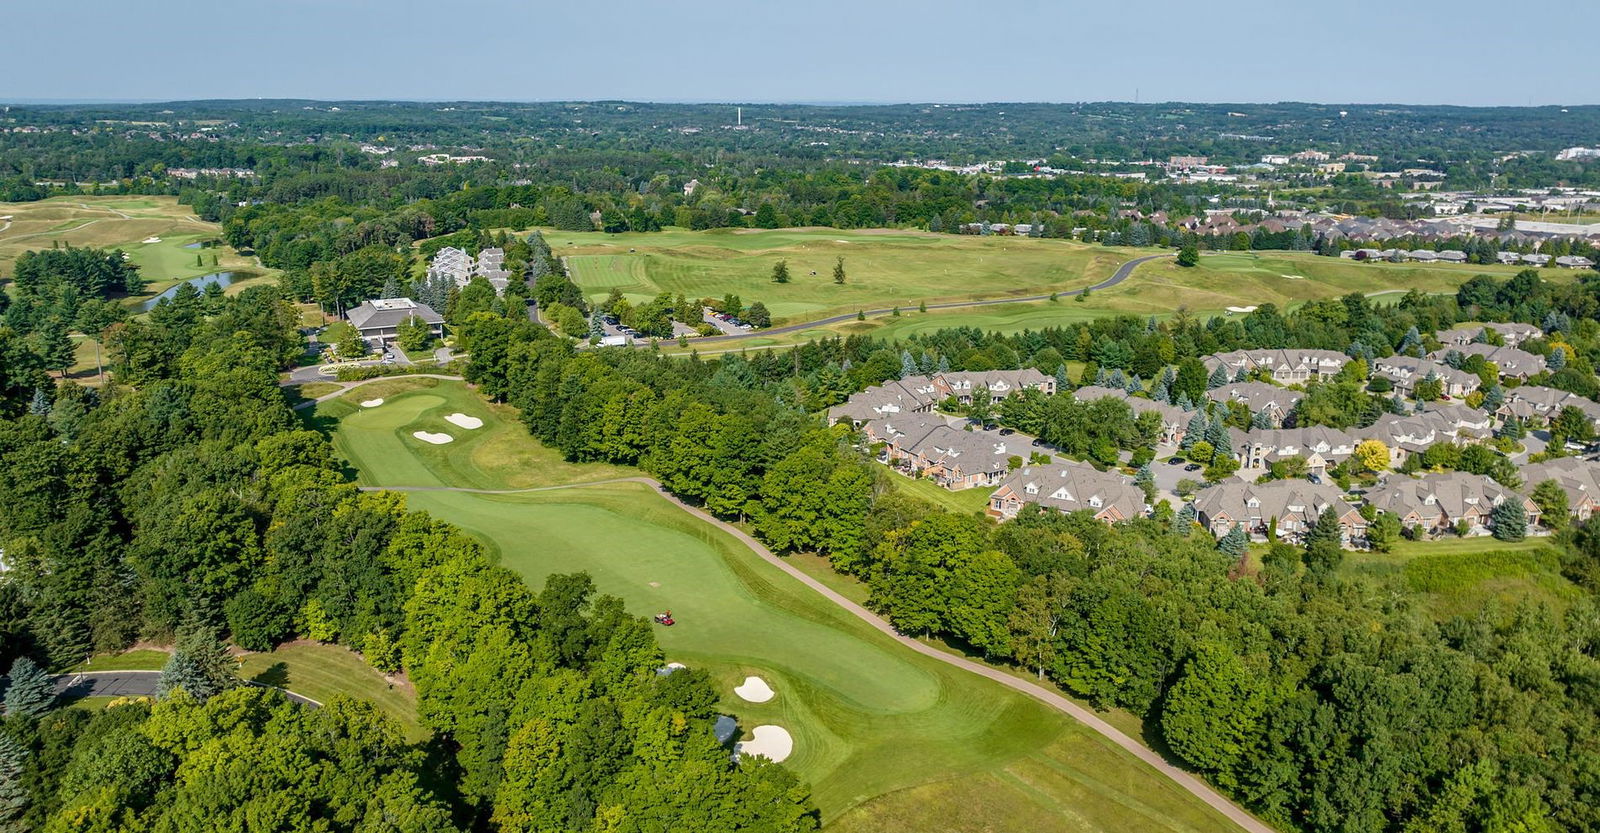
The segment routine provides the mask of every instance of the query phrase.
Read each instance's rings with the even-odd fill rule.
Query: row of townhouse
[[[1381,440],[1389,449],[1392,466],[1400,466],[1412,453],[1420,453],[1440,441],[1462,444],[1491,436],[1495,420],[1486,413],[1459,405],[1435,405],[1424,411],[1402,415],[1384,414],[1373,425],[1348,431],[1321,426],[1253,430],[1246,432],[1229,429],[1235,456],[1242,468],[1265,468],[1278,461],[1298,456],[1306,460],[1309,474],[1320,476],[1351,457],[1359,443],[1368,439]]]
[[[1128,478],[1115,472],[1102,472],[1087,463],[1072,461],[1059,461],[1041,465],[1028,465],[1011,472],[991,495],[987,511],[989,515],[1001,520],[1013,519],[1029,503],[1064,512],[1087,511],[1104,523],[1114,523],[1145,515],[1149,510],[1143,491]]]
[[[1225,385],[1208,391],[1205,396],[1213,401],[1224,405],[1229,402],[1238,402],[1244,405],[1252,415],[1263,414],[1272,428],[1282,427],[1296,405],[1304,396],[1303,392],[1288,389],[1264,382],[1247,381]]]
[[[1301,480],[1282,480],[1253,484],[1236,478],[1201,490],[1195,496],[1194,504],[1199,522],[1219,539],[1238,525],[1254,540],[1265,540],[1272,528],[1280,539],[1298,544],[1327,507],[1333,507],[1338,514],[1343,546],[1356,546],[1364,541],[1367,523],[1356,506],[1347,502],[1338,487]]]
[[[1483,475],[1457,471],[1428,474],[1418,478],[1394,475],[1364,497],[1369,504],[1398,516],[1403,527],[1418,530],[1430,538],[1464,526],[1468,535],[1483,535],[1492,532],[1492,513],[1504,501],[1521,501],[1530,526],[1540,521],[1540,508],[1529,498]]]
[[[1247,374],[1258,371],[1268,373],[1273,380],[1283,385],[1302,384],[1312,380],[1327,380],[1337,374],[1350,360],[1345,354],[1335,351],[1311,349],[1247,349],[1214,354],[1204,357],[1202,361],[1208,372],[1214,372],[1219,364],[1228,368],[1230,378],[1237,378],[1241,369]]]
[[[1507,390],[1505,400],[1496,414],[1503,419],[1514,416],[1526,425],[1541,427],[1546,425],[1566,407],[1574,407],[1589,416],[1598,432],[1600,429],[1600,403],[1567,391],[1541,386],[1523,386]]]
[[[1372,376],[1387,379],[1393,383],[1395,390],[1409,397],[1413,395],[1417,383],[1432,377],[1440,381],[1443,395],[1453,398],[1462,398],[1481,386],[1481,380],[1477,375],[1456,369],[1437,361],[1400,355],[1374,359],[1372,366]]]
[[[869,443],[881,446],[880,461],[913,477],[929,477],[941,486],[952,491],[999,485],[1009,471],[1012,458],[1030,456],[1030,437],[1009,432],[1004,434],[996,430],[970,430],[953,426],[937,415],[923,414],[883,419],[867,423],[861,430]]]
[[[896,414],[913,413],[931,413],[939,402],[953,397],[963,404],[970,404],[976,390],[987,389],[992,399],[998,401],[1033,388],[1049,396],[1056,392],[1055,378],[1028,367],[1020,370],[950,372],[887,381],[851,396],[847,402],[828,409],[829,424],[848,422],[855,426]]]
[[[1462,327],[1435,332],[1435,337],[1443,345],[1465,346],[1482,340],[1481,335],[1486,328],[1499,334],[1507,346],[1516,347],[1531,339],[1543,337],[1544,333],[1541,329],[1529,324],[1513,322],[1509,323],[1490,322],[1485,324]]]
[[[1586,521],[1600,510],[1600,462],[1574,457],[1561,457],[1521,467],[1520,473],[1524,480],[1524,491],[1529,494],[1544,481],[1554,481],[1566,495],[1570,514],[1580,522]]]
[[[481,250],[476,259],[464,250],[456,247],[446,246],[436,252],[429,265],[427,275],[430,280],[445,279],[464,289],[474,277],[485,277],[498,293],[503,293],[509,283],[512,274],[504,269],[504,250],[499,248],[486,248]]]
[[[1442,362],[1453,352],[1458,353],[1463,356],[1478,355],[1497,367],[1500,376],[1524,381],[1529,377],[1544,371],[1548,364],[1544,357],[1510,346],[1497,346],[1484,343],[1469,343],[1464,345],[1450,345],[1428,354],[1430,359]]]

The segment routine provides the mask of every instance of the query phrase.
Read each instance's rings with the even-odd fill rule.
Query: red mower
[[[654,620],[657,624],[665,626],[671,626],[676,623],[670,611],[666,611],[653,616]]]

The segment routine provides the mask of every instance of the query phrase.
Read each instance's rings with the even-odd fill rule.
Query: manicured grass
[[[783,229],[767,230],[664,231],[659,233],[608,235],[599,233],[545,232],[555,254],[565,257],[574,280],[597,301],[616,288],[637,302],[665,292],[693,299],[738,294],[746,304],[760,300],[779,321],[799,321],[897,304],[914,311],[918,303],[1044,293],[1090,285],[1106,277],[1137,252],[1060,240],[942,235],[892,230]],[[786,260],[793,280],[782,285],[771,282],[772,267],[780,259]],[[838,257],[845,257],[846,284],[836,286],[831,275]]]
[[[892,488],[902,493],[925,500],[949,511],[960,514],[970,514],[984,511],[993,488],[975,488],[958,491],[947,490],[930,480],[911,478],[890,469],[887,473]]]
[[[312,382],[295,386],[291,389],[299,396],[306,399],[313,399],[340,390],[341,386],[337,384],[326,382]]]
[[[339,646],[298,642],[283,645],[273,652],[248,654],[241,658],[240,677],[289,690],[321,702],[340,695],[371,702],[400,725],[410,739],[419,740],[426,736],[417,719],[414,693],[406,683],[392,683],[353,652]]]
[[[603,592],[619,595],[637,615],[670,608],[680,623],[657,631],[668,658],[710,671],[723,694],[723,707],[745,726],[781,724],[795,736],[796,751],[786,764],[812,783],[826,822],[845,829],[1227,830],[1231,825],[1181,790],[1064,717],[1006,688],[906,650],[764,562],[728,535],[687,515],[641,484],[618,483],[511,495],[409,492],[409,505],[461,526],[490,545],[502,562],[538,585],[551,572],[587,570]],[[456,484],[492,488],[509,486],[515,473],[451,459],[472,451],[408,441],[414,425],[439,430],[430,415],[458,410],[503,422],[509,414],[463,399],[472,395],[456,382],[394,395],[370,411],[326,402],[319,415],[339,418],[335,447],[362,470],[363,482],[402,485]],[[572,466],[558,471],[551,453],[508,426],[494,443],[501,452],[548,468],[517,481],[598,480],[616,471],[606,467]],[[971,794],[940,787],[979,779],[1028,784],[1014,792],[1005,829],[961,806]],[[779,694],[767,704],[746,704],[730,691],[748,673],[764,677]],[[895,817],[918,808],[937,826],[896,827]],[[907,808],[901,791],[919,788],[931,791]]]
[[[136,649],[119,653],[109,654],[97,654],[79,665],[72,668],[71,672],[113,671],[122,670],[160,670],[165,664],[169,656],[167,652],[154,649]]]
[[[183,280],[219,271],[232,271],[238,279],[228,290],[231,295],[276,273],[262,268],[251,258],[245,258],[227,246],[207,248],[185,248],[188,244],[221,239],[221,226],[198,219],[187,206],[179,205],[175,197],[155,196],[141,198],[72,196],[27,203],[0,203],[0,216],[11,216],[10,225],[0,232],[0,277],[10,279],[16,258],[25,251],[50,248],[54,244],[122,249],[139,268],[148,285],[143,293],[126,299],[131,307]],[[160,238],[160,243],[143,243],[148,238]]]
[[[357,387],[346,395],[321,404],[316,410],[318,420],[337,420],[356,415],[349,423],[362,426],[361,442],[350,442],[351,432],[342,431],[335,435],[336,448],[359,469],[361,482],[370,485],[445,485],[495,489],[518,489],[637,476],[636,469],[598,464],[575,465],[562,460],[558,453],[534,441],[511,409],[487,403],[463,384],[430,379],[398,377]],[[444,416],[459,412],[485,421],[480,429],[468,430],[446,421]],[[455,439],[447,445],[431,445],[412,436],[417,431],[449,434]],[[383,398],[385,403],[374,408],[361,408],[360,402]]]

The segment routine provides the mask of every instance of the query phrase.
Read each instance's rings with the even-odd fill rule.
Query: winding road
[[[928,311],[979,307],[1004,304],[1044,301],[1054,297],[1071,297],[1116,286],[1126,280],[1138,266],[1144,263],[1174,256],[1173,254],[1157,254],[1135,258],[1124,263],[1107,279],[1091,286],[1074,290],[1026,296],[992,298],[980,300],[939,303],[925,305]],[[692,340],[694,345],[716,344],[793,333],[857,319],[859,313],[850,313],[810,321],[730,335],[698,337]],[[859,315],[876,316],[891,314],[895,308],[863,310]]]
[[[160,672],[144,670],[119,670],[115,671],[84,672],[52,676],[58,696],[69,696],[76,698],[91,696],[134,697],[157,697]],[[288,699],[308,706],[321,707],[322,703],[294,692],[252,681],[241,681],[245,684],[276,689],[284,693]]]
[[[986,678],[1033,698],[1066,715],[1133,755],[1249,833],[1277,833],[1274,829],[1236,805],[1194,775],[1168,762],[1140,742],[1107,723],[1092,711],[1046,687],[996,668],[944,651],[902,634],[886,621],[859,604],[845,597],[773,553],[757,540],[742,530],[682,501],[664,489],[657,480],[647,477],[626,477],[580,483],[524,489],[499,490],[438,486],[361,486],[362,491],[431,492],[458,492],[487,495],[538,492],[629,482],[647,485],[667,500],[689,514],[728,533],[761,558],[841,608],[907,648],[935,660]]]

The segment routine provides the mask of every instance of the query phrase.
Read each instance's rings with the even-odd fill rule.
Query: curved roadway
[[[69,695],[73,697],[102,696],[125,697],[153,697],[158,695],[160,671],[140,670],[116,670],[56,675],[52,677],[58,696]],[[286,695],[288,699],[309,706],[322,706],[320,702],[288,690],[251,681],[240,681],[244,684],[277,689]]]
[[[1170,254],[1157,254],[1139,257],[1125,262],[1108,278],[1091,286],[1075,290],[1027,296],[990,298],[981,300],[950,302],[926,305],[929,311],[1049,300],[1053,293],[1056,297],[1071,297],[1112,287],[1125,281],[1139,265],[1151,261],[1174,256]],[[699,337],[691,340],[694,345],[721,343],[760,337],[767,337],[802,331],[858,319],[858,313],[850,313],[805,322],[729,335]],[[861,311],[865,316],[877,316],[893,313],[894,307]]]
[[[511,494],[575,488],[613,483],[632,482],[648,485],[670,502],[691,515],[728,533],[761,558],[903,646],[932,659],[981,676],[1033,698],[1066,715],[1133,755],[1249,833],[1277,833],[1274,829],[1236,805],[1194,775],[1168,762],[1140,742],[1107,723],[1092,711],[1046,687],[996,668],[941,650],[900,633],[886,621],[790,564],[744,531],[678,499],[651,477],[628,477],[573,484],[510,490],[498,490],[436,486],[407,487],[399,486],[361,486],[362,491],[447,491],[480,494]],[[1125,265],[1130,270],[1137,261]]]

